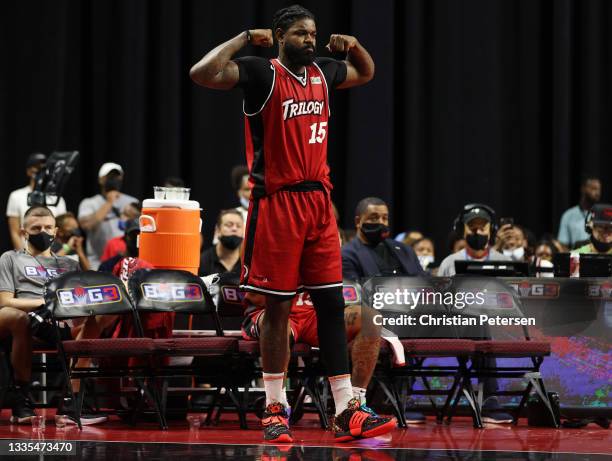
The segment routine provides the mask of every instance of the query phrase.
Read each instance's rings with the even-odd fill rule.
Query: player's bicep
[[[363,84],[370,79],[360,74],[354,66],[348,60],[343,61],[346,66],[346,76],[343,82],[339,83],[336,88],[339,89],[344,89],[349,88]]]
[[[223,90],[228,89],[234,88],[238,83],[240,78],[239,67],[236,62],[229,60],[222,70],[211,79],[206,86],[210,88]]]

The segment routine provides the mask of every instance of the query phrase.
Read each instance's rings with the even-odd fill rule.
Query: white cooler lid
[[[177,208],[184,209],[201,210],[199,202],[191,200],[178,200],[156,199],[145,199],[142,204],[142,208]]]

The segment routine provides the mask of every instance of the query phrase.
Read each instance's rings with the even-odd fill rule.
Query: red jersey
[[[265,68],[261,69],[263,58],[243,58],[238,60],[240,71],[240,84],[245,90],[245,130],[246,152],[254,196],[259,197],[271,194],[284,187],[306,181],[317,181],[322,183],[326,189],[331,189],[327,159],[328,122],[330,117],[329,90],[345,80],[346,68],[343,62],[330,59],[318,59],[313,64],[306,66],[303,75],[296,75],[288,69],[277,59],[266,61]],[[265,101],[252,101],[263,97],[261,89],[267,89]],[[259,95],[254,95],[253,86],[259,87]],[[266,81],[271,75],[271,85]]]

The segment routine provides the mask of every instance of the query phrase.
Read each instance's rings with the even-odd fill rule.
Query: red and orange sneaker
[[[283,404],[275,402],[268,405],[263,415],[262,422],[264,433],[264,437],[265,441],[287,443],[293,442],[293,438],[289,429],[289,413]]]
[[[333,428],[336,442],[344,442],[359,438],[365,438],[376,437],[387,433],[396,428],[397,422],[395,418],[382,417],[377,415],[366,407],[362,408],[358,399],[354,398],[349,401],[347,409],[335,417]]]

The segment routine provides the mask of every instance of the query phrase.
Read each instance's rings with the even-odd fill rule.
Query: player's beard
[[[293,64],[297,66],[304,66],[309,65],[313,63],[316,56],[316,53],[314,47],[306,46],[308,47],[297,47],[290,44],[286,43],[284,47],[284,51],[289,61]]]

